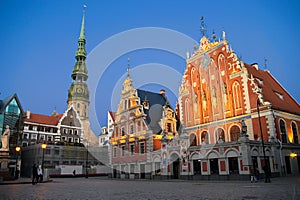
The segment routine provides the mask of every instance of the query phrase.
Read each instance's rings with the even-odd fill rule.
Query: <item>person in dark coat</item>
[[[271,174],[268,166],[266,164],[263,168],[265,175],[265,183],[270,183],[271,182],[270,179]]]
[[[35,163],[32,168],[32,185],[33,185],[37,184],[38,180],[38,176],[37,167]]]

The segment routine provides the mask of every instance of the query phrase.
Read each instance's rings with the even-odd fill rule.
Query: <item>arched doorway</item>
[[[178,179],[180,174],[180,160],[178,154],[174,153],[173,153],[170,158],[171,158],[171,178],[176,179]]]
[[[194,153],[191,157],[193,169],[193,175],[201,175],[201,161],[200,157],[198,153]]]

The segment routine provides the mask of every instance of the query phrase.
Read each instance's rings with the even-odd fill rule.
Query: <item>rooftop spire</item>
[[[86,7],[88,6],[84,5],[83,8],[83,12],[82,21],[80,35],[79,39],[85,39],[84,23],[84,22]]]
[[[204,16],[201,16],[200,21],[201,19],[201,31],[202,37],[206,36],[207,27],[204,21]]]
[[[130,74],[130,57],[128,57],[128,65],[126,70],[127,72],[128,77]]]

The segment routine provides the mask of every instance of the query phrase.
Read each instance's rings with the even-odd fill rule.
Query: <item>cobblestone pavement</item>
[[[232,200],[237,199],[243,199],[247,200],[252,199],[270,199],[275,200],[279,199],[286,200],[300,200],[300,176],[291,176],[293,177],[273,178],[270,183],[264,183],[262,180],[257,183],[252,183],[244,181],[194,181],[172,180],[159,181],[149,180],[115,180],[104,178],[91,177],[87,179],[83,178],[75,178],[55,179],[51,182],[45,183],[40,183],[36,185],[26,184],[22,184],[0,185],[0,199],[105,199],[137,199],[141,200],[160,199],[203,199],[207,200],[228,199]]]

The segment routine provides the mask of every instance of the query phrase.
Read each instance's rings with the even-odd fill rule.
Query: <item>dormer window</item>
[[[125,135],[125,131],[123,126],[121,129],[121,136],[124,136]]]
[[[149,109],[149,102],[150,101],[146,100],[144,102],[143,100],[143,105],[145,109]]]
[[[257,78],[255,78],[260,85],[263,85],[263,81],[261,79]]]
[[[283,95],[277,92],[273,92],[282,100],[283,100]]]

